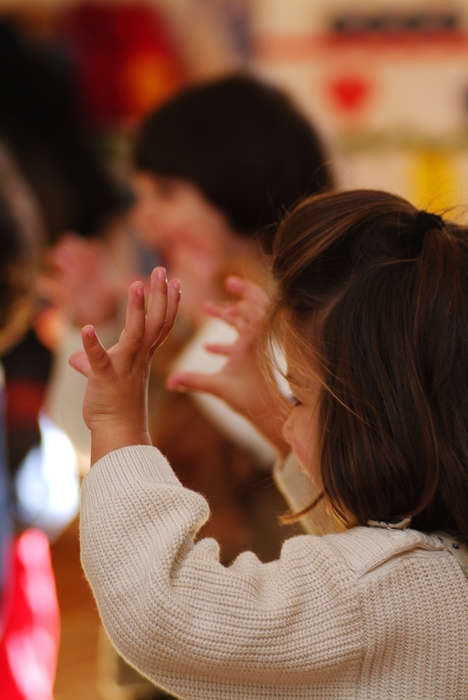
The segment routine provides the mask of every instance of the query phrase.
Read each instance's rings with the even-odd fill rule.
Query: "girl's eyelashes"
[[[301,405],[301,403],[292,393],[289,398],[289,400],[291,404],[293,407]]]

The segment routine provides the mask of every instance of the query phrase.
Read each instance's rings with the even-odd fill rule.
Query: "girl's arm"
[[[93,327],[89,325],[83,328],[82,335],[84,351],[73,354],[70,359],[71,366],[87,377],[88,381],[83,406],[83,417],[92,435],[91,459],[92,464],[109,452],[123,447],[140,444],[150,445],[147,414],[147,387],[152,357],[156,349],[163,343],[174,323],[180,298],[180,285],[177,280],[167,283],[165,269],[160,267],[152,271],[147,310],[145,313],[144,284],[136,281],[129,287],[126,321],[118,343],[107,352],[100,342]]]
[[[240,299],[230,306],[223,306],[207,303],[204,308],[210,315],[220,318],[237,330],[239,336],[233,345],[207,345],[206,349],[212,353],[224,355],[228,360],[219,372],[212,374],[177,372],[169,376],[166,382],[167,389],[182,391],[199,391],[211,394],[225,401],[229,406],[249,420],[269,441],[281,456],[287,455],[291,449],[282,436],[282,427],[286,417],[278,399],[277,393],[261,368],[257,348],[262,328],[267,302],[266,296],[260,287],[249,281],[236,277],[228,277],[226,281],[227,290]]]
[[[255,699],[280,697],[301,700],[305,687],[311,688],[354,666],[360,657],[359,640],[362,635],[358,600],[352,601],[343,580],[342,565],[331,558],[328,546],[318,538],[294,538],[285,543],[281,560],[263,565],[252,553],[244,553],[227,569],[219,563],[219,546],[211,538],[194,543],[198,532],[210,515],[204,497],[183,487],[163,456],[150,445],[146,413],[146,386],[151,357],[173,325],[179,298],[178,282],[166,283],[164,269],[158,268],[153,272],[146,316],[142,283],[134,283],[129,290],[126,326],[118,343],[106,353],[91,326],[83,328],[84,352],[72,356],[70,364],[88,377],[83,416],[92,433],[92,462],[99,460],[83,481],[80,517],[81,557],[106,629],[116,647],[131,663],[158,684],[186,700],[229,700],[234,697]],[[311,639],[310,629],[319,631]],[[356,620],[350,625],[350,613]]]

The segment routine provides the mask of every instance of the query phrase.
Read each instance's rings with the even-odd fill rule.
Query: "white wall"
[[[408,197],[420,205],[437,209],[465,203],[468,195],[468,19],[468,1],[429,3],[416,0],[355,0],[351,2],[344,0],[255,0],[253,25],[256,39],[256,67],[265,76],[288,89],[318,125],[331,144],[343,185],[389,189]],[[333,14],[342,10],[376,13],[379,9],[404,12],[438,10],[459,12],[461,33],[452,39],[428,37],[416,39],[400,36],[399,41],[330,42],[329,28]],[[362,94],[353,109],[343,109],[336,97],[337,86]]]
[[[255,49],[253,68],[291,93],[329,141],[334,162],[342,183],[348,186],[372,186],[401,193],[420,205],[435,209],[462,204],[468,200],[468,0],[446,0],[442,2],[423,2],[417,0],[237,0],[241,5],[250,7]],[[332,15],[342,11],[375,13],[380,10],[406,12],[424,10],[457,11],[461,20],[461,35],[454,41],[402,40],[394,44],[384,41],[332,44],[328,31]],[[196,78],[205,78],[237,68],[242,63],[232,44],[226,28],[212,9],[220,0],[146,0],[165,10]],[[32,0],[34,7],[52,10],[77,0]],[[362,92],[352,109],[343,109],[340,101],[345,93],[352,94]],[[0,8],[32,4],[21,0],[0,0]],[[120,0],[100,0],[114,3]]]

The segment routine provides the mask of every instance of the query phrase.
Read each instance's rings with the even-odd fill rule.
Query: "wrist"
[[[124,447],[139,445],[151,445],[152,443],[148,430],[143,428],[115,425],[105,427],[100,426],[91,430],[91,465],[93,465],[100,459],[109,453]]]

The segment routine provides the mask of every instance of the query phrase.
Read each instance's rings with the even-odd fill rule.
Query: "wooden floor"
[[[54,700],[133,700],[137,697],[143,700],[163,700],[169,698],[144,679],[117,657],[101,627],[97,610],[90,588],[84,577],[79,558],[79,522],[77,518],[52,546],[52,559],[56,580],[56,585],[61,617],[61,638],[54,694]],[[99,685],[98,683],[98,665],[101,669]]]
[[[96,661],[99,624],[99,618],[91,591],[84,577],[79,560],[78,521],[76,519],[52,546],[52,558],[56,579],[57,592],[61,614],[61,639],[55,688],[54,700],[102,700],[97,687]]]

